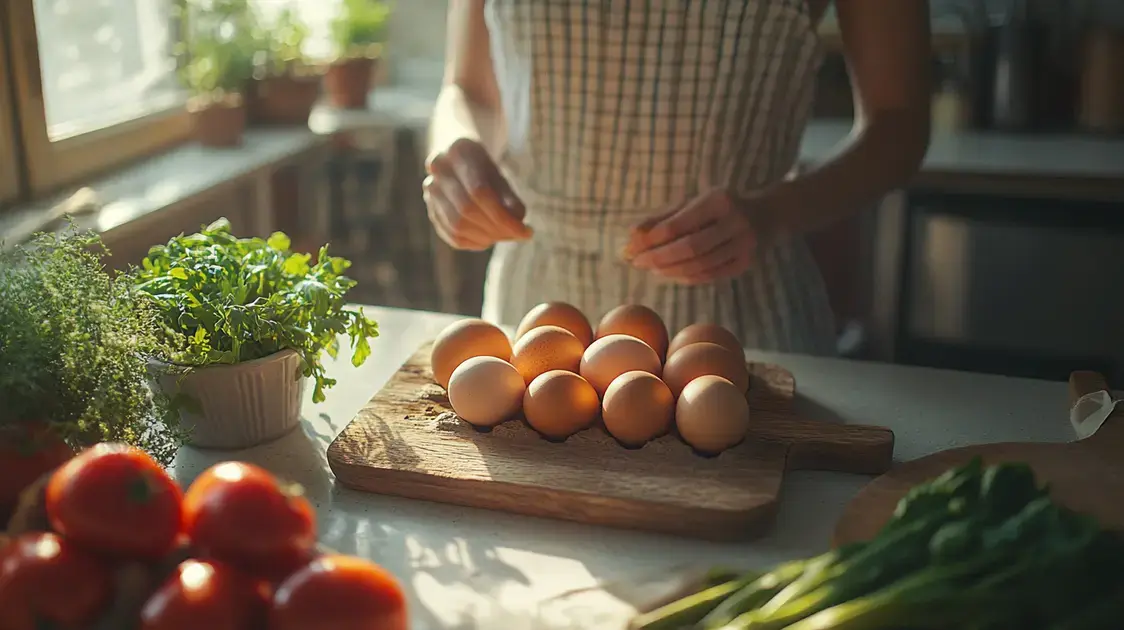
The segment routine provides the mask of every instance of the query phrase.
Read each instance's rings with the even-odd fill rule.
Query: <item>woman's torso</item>
[[[812,101],[820,54],[812,11],[807,0],[493,0],[486,5],[492,53],[503,104],[508,139],[500,164],[528,209],[528,223],[537,230],[532,243],[501,244],[496,253],[489,279],[493,316],[506,322],[538,298],[574,300],[593,318],[622,301],[651,302],[654,308],[679,309],[678,302],[694,302],[690,312],[672,319],[754,319],[741,308],[721,307],[721,293],[740,292],[760,310],[792,310],[793,298],[775,295],[780,285],[805,282],[798,276],[816,275],[800,252],[774,251],[775,264],[802,267],[785,271],[798,277],[780,280],[763,259],[757,280],[744,278],[729,285],[675,289],[621,263],[616,256],[633,224],[719,185],[744,194],[781,179],[793,168]],[[741,321],[743,330],[761,322]]]

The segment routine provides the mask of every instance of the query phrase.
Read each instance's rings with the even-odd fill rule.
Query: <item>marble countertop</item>
[[[305,401],[303,430],[245,452],[206,452],[184,447],[179,454],[173,472],[186,485],[207,465],[232,458],[255,462],[304,485],[318,512],[322,543],[341,551],[368,557],[392,570],[410,591],[414,630],[552,629],[577,627],[541,618],[539,602],[563,592],[604,582],[658,574],[674,566],[711,564],[761,566],[827,549],[831,528],[847,502],[870,478],[834,473],[797,473],[788,477],[774,534],[749,544],[719,544],[361,493],[337,487],[325,460],[326,447],[417,347],[457,318],[451,315],[366,307],[379,322],[383,336],[374,341],[372,358],[362,368],[353,368],[344,356],[330,364],[329,374],[339,381],[324,404]],[[882,425],[895,430],[897,459],[911,459],[954,446],[997,441],[1071,441],[1066,384],[900,366],[798,356],[750,353],[751,357],[776,362],[791,370],[796,377],[800,411],[810,418]]]

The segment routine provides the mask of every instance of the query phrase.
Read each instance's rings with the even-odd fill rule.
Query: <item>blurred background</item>
[[[358,302],[478,315],[487,255],[451,251],[432,235],[420,197],[425,129],[441,77],[447,0],[4,0],[0,5],[0,241],[17,242],[31,230],[55,224],[64,210],[100,232],[113,252],[106,264],[118,268],[139,262],[150,245],[226,215],[243,235],[285,230],[305,250],[329,241],[335,253],[352,259]],[[1095,369],[1112,379],[1124,375],[1124,170],[1124,3],[1119,0],[933,0],[933,142],[924,167],[912,184],[854,218],[811,237],[838,315],[841,352],[857,358],[1063,380],[1074,369]],[[809,168],[830,155],[851,129],[852,97],[838,30],[830,11],[820,26],[823,55],[815,119],[806,133],[799,167]]]

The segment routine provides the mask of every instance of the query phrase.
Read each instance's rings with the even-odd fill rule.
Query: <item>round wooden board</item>
[[[1112,415],[1096,434],[1084,440],[1070,443],[1005,443],[981,445],[948,450],[898,465],[866,486],[847,506],[834,531],[833,544],[838,545],[873,538],[891,516],[898,502],[912,487],[932,479],[951,469],[965,464],[980,456],[986,465],[1007,462],[1024,462],[1032,467],[1041,483],[1049,483],[1054,500],[1070,508],[1096,517],[1107,528],[1124,530],[1124,408]],[[1075,399],[1086,393],[1106,388],[1102,379],[1089,373],[1074,373],[1071,383],[1071,398]]]

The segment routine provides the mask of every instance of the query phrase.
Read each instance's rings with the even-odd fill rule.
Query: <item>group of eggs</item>
[[[537,306],[527,313],[516,330],[514,345],[500,328],[480,319],[463,319],[450,325],[439,335],[432,348],[431,363],[436,382],[446,389],[454,413],[476,427],[493,427],[522,412],[528,424],[549,440],[562,440],[601,421],[609,434],[626,447],[636,448],[675,429],[684,442],[703,454],[716,454],[742,441],[751,425],[746,394],[750,379],[741,343],[733,333],[715,324],[691,324],[670,338],[665,324],[657,313],[642,305],[622,305],[608,312],[594,330],[582,312],[567,303],[549,302]]]

